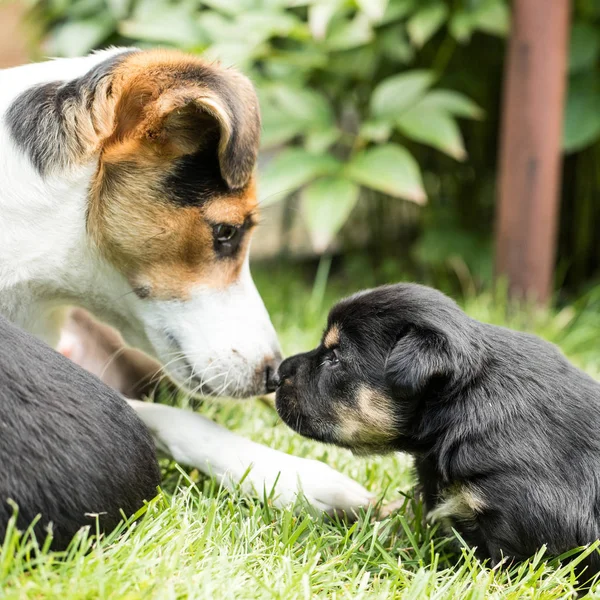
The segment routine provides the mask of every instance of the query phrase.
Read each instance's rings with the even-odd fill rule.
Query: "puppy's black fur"
[[[415,455],[418,478],[430,517],[451,524],[480,554],[496,563],[506,556],[519,560],[529,558],[544,544],[553,556],[594,541],[600,537],[600,384],[569,363],[556,347],[534,336],[480,323],[468,317],[454,302],[436,290],[412,284],[398,284],[360,293],[343,301],[332,309],[322,344],[313,351],[287,359],[280,367],[276,407],[284,421],[302,435],[362,452],[406,451]],[[585,579],[600,571],[597,553],[588,558]]]
[[[95,525],[93,514],[99,514],[100,525],[107,530],[114,528],[121,519],[120,510],[130,515],[142,506],[144,500],[155,497],[160,476],[153,442],[145,426],[121,397],[102,382],[44,344],[0,317],[0,465],[0,545],[5,535],[7,523],[13,512],[7,500],[13,500],[19,507],[17,526],[21,529],[27,528],[39,513],[41,517],[34,530],[39,539],[44,540],[48,524],[52,523],[54,549],[64,548],[78,529],[85,525]]]

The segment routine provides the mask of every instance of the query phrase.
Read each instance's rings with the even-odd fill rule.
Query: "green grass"
[[[105,598],[291,599],[326,598],[356,600],[362,598],[445,599],[514,598],[574,598],[572,567],[545,563],[540,556],[525,564],[502,570],[491,570],[480,564],[466,548],[458,558],[448,552],[448,539],[419,523],[420,507],[407,498],[412,510],[377,523],[367,513],[354,523],[324,519],[304,506],[296,510],[277,510],[258,500],[220,490],[213,481],[165,462],[164,493],[148,505],[146,518],[123,524],[120,530],[97,542],[84,531],[65,554],[32,552],[33,541],[9,534],[0,553],[0,599],[51,598],[74,600]],[[404,456],[357,458],[346,451],[307,441],[288,430],[269,407],[258,401],[206,403],[200,410],[240,434],[285,451],[326,461],[389,500],[410,492],[413,481],[410,460]],[[375,273],[360,263],[336,274],[327,285],[312,289],[313,273],[281,267],[263,267],[256,271],[256,279],[288,354],[312,347],[319,338],[328,307],[340,297],[354,290],[397,278],[394,273]],[[482,320],[536,332],[559,345],[579,365],[595,375],[600,374],[600,296],[593,291],[573,305],[554,311],[509,311],[500,294],[467,295],[462,302],[469,314]]]

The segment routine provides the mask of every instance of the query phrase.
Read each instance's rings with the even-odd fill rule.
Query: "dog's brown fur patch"
[[[187,299],[193,285],[201,284],[219,288],[226,287],[236,280],[246,256],[250,232],[246,232],[239,251],[231,258],[218,260],[213,247],[213,223],[241,225],[256,212],[257,204],[253,172],[258,148],[260,122],[255,94],[248,80],[236,72],[208,64],[197,57],[173,51],[156,51],[130,53],[116,68],[110,82],[93,107],[97,135],[101,136],[99,168],[89,190],[88,230],[102,254],[126,276],[134,288],[149,289],[149,296],[162,299]],[[193,185],[181,190],[169,190],[169,177],[175,177],[178,159],[201,151],[212,152],[214,142],[215,162],[220,173],[210,175],[196,201]],[[173,202],[169,192],[185,196],[183,203]],[[203,189],[222,178],[223,183],[216,183],[212,194]]]

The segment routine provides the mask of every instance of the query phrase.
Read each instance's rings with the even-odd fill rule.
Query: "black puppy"
[[[95,525],[93,514],[99,514],[100,525],[107,530],[113,529],[121,519],[120,509],[129,515],[141,507],[144,500],[155,496],[160,477],[153,441],[145,426],[122,398],[99,380],[44,344],[0,317],[0,478],[0,546],[13,510],[8,500],[14,501],[19,507],[17,527],[26,529],[38,514],[42,516],[34,529],[39,540],[45,539],[48,524],[52,523],[53,549],[64,548],[78,529],[85,525]]]
[[[304,436],[364,453],[402,451],[413,453],[425,505],[431,519],[451,524],[480,554],[496,563],[504,557],[527,559],[544,544],[553,556],[600,538],[600,384],[570,364],[556,347],[534,336],[480,323],[468,317],[453,301],[436,290],[413,284],[398,284],[360,293],[340,302],[331,311],[322,343],[315,350],[286,359],[280,367],[276,406],[284,422]],[[599,571],[600,565],[597,553],[588,558],[586,578]]]

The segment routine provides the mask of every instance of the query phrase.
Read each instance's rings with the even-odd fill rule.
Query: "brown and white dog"
[[[254,172],[259,143],[260,121],[257,99],[251,83],[241,74],[186,54],[165,50],[110,49],[83,58],[62,59],[0,71],[0,314],[65,353],[129,397],[140,398],[162,368],[179,385],[195,394],[243,398],[273,390],[272,377],[280,358],[279,342],[250,276],[248,250],[258,211]],[[371,497],[362,487],[320,462],[294,457],[240,438],[198,415],[177,409],[133,400],[132,405],[154,434],[157,445],[177,460],[219,477],[226,484],[241,480],[252,465],[244,486],[249,491],[270,491],[277,481],[276,502],[281,505],[294,501],[299,488],[311,503],[321,509],[353,509],[367,503]],[[120,332],[98,323],[81,310],[69,313],[69,306],[80,306]]]

